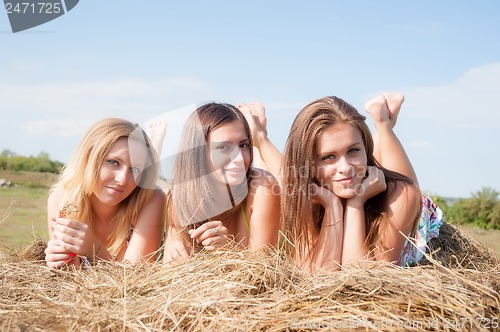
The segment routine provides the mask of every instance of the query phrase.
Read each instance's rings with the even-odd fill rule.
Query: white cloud
[[[456,79],[437,86],[403,87],[397,90],[404,94],[406,98],[395,130],[407,153],[418,175],[421,188],[444,196],[455,197],[467,197],[484,186],[500,189],[499,177],[491,176],[491,172],[471,171],[482,167],[489,168],[500,163],[500,156],[491,146],[500,140],[500,61],[469,69]],[[367,99],[372,97],[375,93],[363,96]]]
[[[61,121],[47,121],[42,120],[38,121],[28,121],[22,124],[21,128],[22,128],[24,133],[28,136],[46,136],[65,137],[69,137],[73,136],[78,135],[85,126],[81,123],[74,121],[65,120]],[[76,127],[79,130],[75,130]]]
[[[210,94],[211,90],[204,82],[191,78],[181,78],[177,79],[152,80],[132,79],[78,82],[14,84],[0,81],[0,98],[2,104],[2,122],[14,124],[28,137],[55,136],[80,136],[85,129],[96,120],[106,117],[114,116],[123,117],[139,123],[167,111],[192,102]]]
[[[465,128],[500,128],[500,62],[485,65],[469,70],[456,80],[440,86],[428,87],[418,87],[402,89],[406,95],[405,110],[409,118],[427,119],[431,122],[440,122],[444,127]]]

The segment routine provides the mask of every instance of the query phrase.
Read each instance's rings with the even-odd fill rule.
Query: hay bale
[[[488,270],[493,266],[500,264],[498,257],[490,250],[486,248],[473,238],[464,234],[456,227],[444,222],[441,228],[439,237],[431,240],[428,245],[429,249],[429,256],[436,261],[448,267],[453,268],[462,267],[460,268],[474,269],[480,271]],[[44,261],[45,257],[44,251],[46,247],[47,243],[38,236],[32,242],[22,247],[20,250],[12,252],[12,255],[20,259],[32,261]],[[420,265],[427,265],[431,264],[425,256]],[[159,260],[161,260],[161,250]]]
[[[188,331],[238,331],[257,330],[276,331],[321,329],[398,331],[445,330],[451,331],[483,330],[497,326],[500,315],[500,266],[495,256],[472,239],[462,234],[453,226],[444,224],[439,241],[434,241],[432,252],[420,266],[404,268],[381,262],[374,262],[364,266],[346,267],[340,271],[314,275],[303,274],[282,252],[265,253],[250,251],[222,250],[215,253],[200,253],[185,263],[175,266],[166,266],[159,263],[146,263],[132,266],[118,263],[100,262],[86,271],[73,268],[60,270],[50,269],[36,259],[45,247],[45,242],[36,240],[26,254],[13,255],[10,259],[0,259],[0,330],[11,331],[88,331],[140,330],[159,331],[169,330]]]
[[[30,261],[41,261],[45,262],[45,248],[47,247],[47,243],[39,237],[36,237],[32,242],[27,245],[23,246],[18,252],[13,252],[13,256],[18,258],[18,259]]]
[[[431,240],[428,244],[430,255],[434,260],[450,268],[457,268],[457,267],[482,271],[487,271],[500,263],[497,256],[490,250],[471,237],[464,234],[456,227],[447,223],[443,223],[440,232],[439,237]],[[424,265],[429,264],[429,260],[425,257],[419,265]]]
[[[213,254],[201,253],[183,264],[173,266],[151,263],[132,266],[117,263],[101,262],[87,270],[54,270],[43,265],[21,260],[0,260],[0,329],[13,331],[60,330],[112,331],[117,330],[134,331],[138,330],[221,331],[259,330],[278,331],[326,328],[344,330],[369,328],[384,331],[396,331],[447,330],[454,331],[482,329],[500,315],[500,266],[490,266],[489,270],[480,271],[461,267],[450,268],[428,256],[428,265],[406,268],[376,262],[364,267],[347,267],[341,271],[311,276],[300,271],[279,251],[266,256],[263,252],[241,251],[219,251]]]

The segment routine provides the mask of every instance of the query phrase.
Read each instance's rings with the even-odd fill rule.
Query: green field
[[[500,230],[490,230],[482,229],[472,225],[460,225],[459,228],[462,232],[477,240],[479,242],[484,246],[491,249],[500,257]]]
[[[0,171],[0,179],[7,179],[17,184],[19,187],[0,188],[0,252],[6,252],[10,250],[14,250],[25,244],[31,243],[36,236],[46,240],[48,236],[46,210],[46,203],[49,189],[56,179],[56,175],[44,173],[16,172]],[[459,227],[463,232],[479,241],[482,244],[500,255],[500,230],[486,230],[467,225],[463,225]]]
[[[56,179],[56,175],[45,173],[17,172],[0,171],[0,179],[6,179],[16,184],[15,187],[0,188],[0,251],[4,252],[8,249],[16,249],[21,245],[29,243],[37,236],[47,239],[48,233],[47,229],[46,204],[48,193],[50,186]]]
[[[0,243],[10,248],[16,247],[24,243],[30,242],[37,235],[42,237],[47,236],[46,202],[48,189],[40,188],[2,188],[0,191]]]

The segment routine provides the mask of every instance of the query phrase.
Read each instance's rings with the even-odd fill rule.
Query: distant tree
[[[494,208],[498,201],[498,192],[497,192],[491,188],[487,187],[476,193],[472,195],[471,212],[474,213],[475,217],[474,223],[481,227],[481,228],[491,229],[494,223],[491,219],[491,214]]]
[[[37,157],[39,159],[44,159],[49,160],[50,158],[49,159],[49,154],[46,152],[43,151],[39,153]]]
[[[447,215],[450,220],[458,224],[471,223],[486,229],[500,229],[500,203],[498,199],[499,193],[488,187],[486,187],[479,191],[473,194],[471,198],[465,199],[460,199],[447,210]]]
[[[0,156],[7,158],[15,156],[16,154],[11,151],[7,149],[4,149],[0,154]]]
[[[463,224],[470,223],[473,221],[468,219],[467,208],[465,207],[467,200],[468,199],[459,198],[453,205],[447,208],[446,215],[447,220],[453,223],[458,224]]]
[[[25,170],[27,162],[26,159],[26,157],[20,156],[13,156],[8,159],[8,169],[14,171],[20,171]]]
[[[3,150],[0,156],[0,169],[4,169],[8,170],[17,171],[45,172],[56,173],[60,171],[64,164],[60,162],[50,160],[49,154],[45,152],[41,152],[37,157],[30,156],[30,157],[16,155],[16,154],[8,150]]]
[[[489,215],[491,229],[500,229],[500,201],[497,201],[495,205]]]

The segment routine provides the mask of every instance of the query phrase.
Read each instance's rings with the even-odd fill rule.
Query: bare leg
[[[254,145],[253,150],[253,167],[259,168],[262,169],[269,171],[267,166],[263,159],[262,158],[259,150]]]
[[[384,93],[377,96],[365,104],[365,108],[372,118],[376,129],[374,136],[374,157],[383,167],[400,173],[410,178],[418,185],[418,179],[411,163],[402,145],[393,130],[397,120],[401,106],[404,101],[404,95],[393,93]]]
[[[265,115],[265,109],[262,104],[255,102],[248,104],[243,104],[241,103],[236,105],[246,118],[251,130],[254,145],[258,150],[259,154],[256,159],[258,162],[262,162],[266,166],[263,168],[268,171],[277,179],[279,179],[279,173],[281,168],[282,156],[281,152],[277,149],[267,136],[267,119]]]

